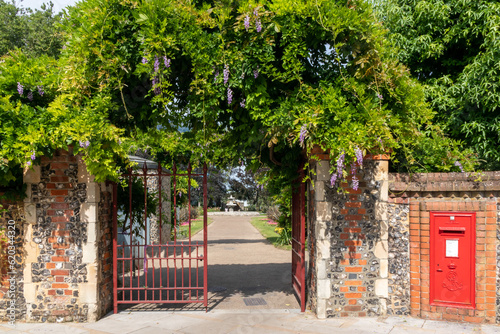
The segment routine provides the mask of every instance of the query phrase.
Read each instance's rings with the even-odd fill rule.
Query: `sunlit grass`
[[[261,234],[264,237],[272,244],[277,248],[285,250],[291,250],[291,245],[287,245],[283,246],[278,244],[279,234],[275,230],[278,225],[268,224],[269,219],[265,216],[258,216],[252,218],[250,222]]]
[[[201,231],[203,228],[203,218],[202,216],[196,219],[192,220],[191,221],[191,236],[193,236],[197,233]],[[178,227],[177,228],[177,238],[180,239],[184,239],[188,238],[189,229],[189,225],[182,225],[186,223],[185,221],[184,223],[180,223]],[[209,217],[207,219],[207,225],[211,224],[213,221],[213,219]]]

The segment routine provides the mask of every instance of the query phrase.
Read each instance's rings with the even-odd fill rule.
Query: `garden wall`
[[[346,183],[341,183],[342,192],[330,186],[330,163],[328,153],[315,148],[315,153],[319,160],[311,162],[313,188],[309,193],[309,219],[308,223],[310,260],[310,270],[308,274],[308,305],[320,318],[331,317],[396,315],[411,315],[429,319],[492,323],[500,321],[500,282],[499,278],[500,250],[500,172],[488,172],[481,175],[470,175],[463,173],[389,174],[387,156],[366,157],[363,167],[356,176],[360,181],[358,190],[351,189],[351,175]],[[475,262],[474,307],[452,305],[436,306],[430,300],[430,216],[438,213],[475,213],[475,252],[473,256]],[[436,282],[440,286],[447,282]]]
[[[366,160],[363,168],[356,175],[360,181],[358,190],[351,189],[351,175],[348,183],[341,183],[342,192],[337,192],[337,188],[330,185],[330,165],[327,152],[315,152],[322,160],[311,162],[314,188],[313,196],[309,196],[309,243],[310,247],[309,298],[309,306],[319,317],[368,316],[381,315],[386,313],[388,293],[387,210],[387,180],[388,162],[386,156],[376,156]]]
[[[392,291],[389,306],[390,313],[407,314],[429,319],[435,319],[493,323],[500,322],[500,296],[499,292],[500,235],[499,225],[500,221],[500,172],[488,172],[477,175],[469,175],[465,173],[435,173],[406,175],[408,174],[389,174],[389,206],[391,210],[389,214],[390,230],[389,245],[390,249],[389,264],[390,271],[389,275]],[[430,300],[430,212],[470,212],[475,213],[475,308],[432,306]]]
[[[9,231],[13,232],[13,244],[4,243],[1,247],[4,247],[4,252],[0,252],[0,283],[0,321],[6,322],[24,319],[26,312],[26,305],[24,297],[24,291],[23,274],[25,265],[24,258],[24,230],[26,226],[25,222],[23,202],[3,200],[0,203],[0,227],[5,228],[5,231]],[[9,263],[12,258],[8,258],[8,246],[14,246],[14,262],[13,266]]]
[[[112,186],[94,182],[93,177],[88,174],[84,162],[70,152],[60,150],[56,152],[53,157],[42,157],[40,165],[25,171],[24,182],[27,186],[27,195],[24,201],[24,219],[19,220],[19,237],[23,239],[22,269],[15,283],[21,291],[17,295],[20,306],[15,318],[32,322],[93,321],[105,314],[112,306]]]

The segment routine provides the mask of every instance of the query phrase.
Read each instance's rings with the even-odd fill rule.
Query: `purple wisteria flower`
[[[243,108],[245,108],[245,105],[246,99],[244,99],[240,101],[240,106]]]
[[[225,65],[223,72],[224,80],[224,85],[226,85],[229,79],[229,70],[228,65]]]
[[[156,74],[159,70],[160,63],[159,60],[158,56],[155,56],[154,67],[154,71]]]
[[[256,24],[256,30],[257,32],[261,32],[262,28],[262,27],[260,19],[256,19],[255,26]]]
[[[253,15],[257,17],[259,15],[258,10],[257,8],[254,8],[253,13]]]
[[[330,182],[332,187],[333,187],[333,186],[336,182],[337,178],[337,174],[335,173],[334,172],[331,176]]]
[[[179,198],[183,197],[182,196],[182,192],[180,190],[179,192]]]
[[[361,166],[363,165],[363,155],[362,151],[358,146],[355,150],[356,157],[358,165]]]
[[[250,19],[249,15],[246,15],[245,19],[244,20],[244,25],[246,30],[248,31],[248,30],[250,26]]]
[[[88,148],[90,146],[90,142],[91,141],[87,140],[85,142],[85,148]]]
[[[257,67],[254,71],[253,69],[254,78],[256,79],[259,75],[259,68],[257,65]]]
[[[84,148],[84,143],[81,141],[79,141],[79,146],[82,148]]]
[[[154,89],[154,94],[156,95],[160,95],[161,93],[161,87],[159,87],[159,80],[158,76],[155,76],[152,81],[152,85]]]
[[[352,189],[356,191],[357,189],[358,191],[359,185],[359,180],[355,177],[357,176],[353,176],[352,179]]]
[[[169,59],[165,56],[163,56],[164,64],[166,68],[169,68],[171,63],[171,60]]]
[[[300,132],[299,139],[299,140],[301,144],[302,145],[303,145],[305,138],[305,136],[307,132],[307,127],[306,125],[302,125]]]
[[[35,160],[36,158],[36,156],[35,151],[32,151],[31,158],[31,160]]]
[[[219,75],[219,71],[217,70],[214,75],[214,82],[216,82],[217,78]]]
[[[228,104],[231,104],[232,103],[233,93],[231,89],[232,88],[228,88],[227,93]]]
[[[377,97],[381,100],[383,99],[383,96],[381,94],[377,93]]]
[[[142,64],[147,64],[148,62],[147,58],[146,57],[142,57],[142,61],[141,59]]]
[[[23,94],[23,88],[24,88],[22,84],[19,81],[17,84],[17,90],[20,96],[24,95]]]
[[[27,161],[26,165],[29,167],[30,165],[31,167],[32,162],[31,161]]]
[[[30,90],[27,95],[28,100],[31,101],[33,100],[33,94]]]
[[[44,93],[43,86],[39,85],[38,87],[37,85],[38,93],[40,96],[43,96],[45,92]]]
[[[343,175],[344,164],[345,158],[345,154],[343,151],[339,156],[337,160],[337,175],[339,179],[342,179]]]
[[[464,170],[463,167],[459,161],[457,161],[459,160],[455,161],[454,165],[458,167],[459,167],[459,168],[463,174]]]

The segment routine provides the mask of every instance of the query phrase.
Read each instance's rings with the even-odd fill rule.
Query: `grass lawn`
[[[291,250],[291,245],[287,245],[283,246],[277,244],[277,242],[279,235],[274,231],[277,225],[271,225],[266,222],[269,220],[266,216],[259,216],[251,218],[251,223],[262,235],[264,237],[270,242],[277,248],[285,250]]]
[[[208,207],[207,212],[220,212],[220,208],[209,208]]]
[[[191,220],[191,235],[193,236],[197,233],[203,229],[203,218],[202,216],[194,220]],[[177,235],[179,239],[187,239],[187,236],[189,231],[189,227],[190,226],[187,225],[183,226],[178,226],[177,231]],[[207,220],[207,225],[210,225],[213,221],[212,217],[208,217]]]

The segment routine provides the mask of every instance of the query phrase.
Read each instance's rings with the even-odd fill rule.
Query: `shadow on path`
[[[278,249],[271,245],[250,223],[251,217],[239,216],[213,216],[214,221],[208,228],[208,288],[209,310],[214,309],[295,309],[299,307],[291,285],[291,255],[290,251]],[[148,269],[148,286],[173,286],[173,282],[177,282],[177,287],[195,286],[202,281],[203,267],[198,267],[198,275],[194,272],[196,264],[191,263],[191,283],[188,278],[189,264],[185,263],[183,269]],[[199,304],[139,304],[127,307],[121,304],[120,309],[127,309],[136,311],[169,310],[205,310],[204,306]],[[160,299],[164,300],[168,299],[172,301],[193,297],[196,292],[185,289],[179,289],[168,293],[164,291],[148,292],[148,298]],[[132,283],[125,277],[126,285],[145,286],[146,282],[143,271],[140,276],[133,278]],[[140,292],[134,291],[133,300],[139,297],[139,292],[144,294],[138,299],[145,299],[145,291]],[[193,236],[193,240],[202,240],[202,233]],[[126,300],[130,298],[129,291],[120,296]]]

